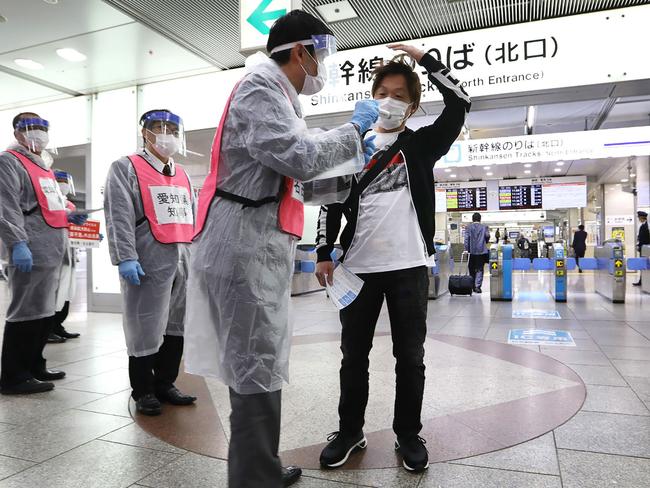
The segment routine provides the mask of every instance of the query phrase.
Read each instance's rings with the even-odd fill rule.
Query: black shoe
[[[642,285],[642,282],[640,281],[633,283],[633,286],[637,286],[637,287]]]
[[[56,343],[64,343],[66,342],[66,338],[62,337],[58,334],[50,333],[48,336],[47,343],[53,344]]]
[[[172,387],[165,391],[160,391],[156,393],[157,399],[161,402],[166,402],[171,404],[180,406],[193,404],[197,399],[197,397],[184,394],[177,389],[178,388],[172,386]]]
[[[478,294],[481,294],[482,292],[482,291],[481,287],[478,287],[474,289],[474,292]]]
[[[80,337],[80,333],[73,333],[69,332],[62,326],[60,326],[55,334],[63,338],[68,339],[73,339],[78,338]]]
[[[413,437],[399,438],[395,443],[395,448],[403,458],[403,466],[407,471],[417,473],[423,471],[429,467],[428,456],[428,452],[425,446],[426,441],[419,436],[411,436]]]
[[[62,379],[66,376],[66,372],[59,370],[55,370],[45,369],[41,371],[34,374],[35,378],[40,381],[47,381],[58,380]]]
[[[579,269],[579,273],[583,273],[582,269]]]
[[[47,392],[54,389],[54,383],[44,382],[32,378],[21,383],[10,387],[4,387],[0,388],[0,394],[10,395],[29,394]]]
[[[322,467],[331,468],[339,467],[346,463],[350,455],[355,451],[361,449],[365,449],[367,445],[367,440],[362,431],[357,434],[352,436],[346,435],[340,432],[333,432],[327,436],[329,443],[323,450],[320,456],[320,463]]]
[[[282,479],[284,487],[288,487],[294,484],[301,477],[302,473],[302,469],[298,467],[294,466],[282,467]]]
[[[143,415],[154,416],[160,415],[162,411],[162,407],[160,402],[155,395],[151,394],[146,394],[139,398],[136,402],[136,406],[137,412],[143,414]]]

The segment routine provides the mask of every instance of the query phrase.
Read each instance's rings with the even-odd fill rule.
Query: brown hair
[[[413,109],[416,110],[420,106],[422,88],[420,80],[418,76],[414,71],[411,66],[402,60],[393,60],[375,69],[373,73],[374,79],[371,91],[373,96],[378,89],[385,77],[392,75],[401,75],[405,78]]]

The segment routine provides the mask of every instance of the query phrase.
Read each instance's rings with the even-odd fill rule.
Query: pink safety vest
[[[302,235],[304,226],[304,209],[302,184],[289,177],[284,177],[281,189],[278,196],[279,200],[278,215],[278,228],[283,232],[300,239]],[[202,231],[206,221],[208,212],[214,198],[218,194],[217,187],[217,180],[223,131],[229,108],[235,92],[241,82],[241,80],[234,88],[226,103],[221,119],[214,138],[211,150],[211,164],[210,171],[199,194],[195,237],[199,235]],[[233,195],[227,196],[223,191],[222,198],[238,201],[247,199]],[[272,201],[267,198],[261,201]]]
[[[57,228],[67,228],[69,225],[67,218],[67,212],[65,208],[65,202],[59,188],[54,174],[51,169],[44,169],[32,161],[27,157],[16,151],[7,150],[20,161],[27,172],[30,178],[40,210],[45,221],[50,227]]]
[[[151,231],[155,239],[163,244],[182,243],[191,243],[194,233],[194,219],[191,194],[192,190],[189,178],[180,165],[176,164],[176,172],[174,176],[166,176],[154,169],[141,155],[135,154],[128,157],[134,168],[138,181],[145,217],[149,223]]]

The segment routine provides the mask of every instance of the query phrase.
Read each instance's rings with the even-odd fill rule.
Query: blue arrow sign
[[[286,9],[277,10],[265,12],[266,8],[271,4],[273,0],[263,0],[248,18],[247,21],[257,30],[263,35],[267,35],[270,33],[270,29],[266,22],[275,20],[281,17],[287,13]]]

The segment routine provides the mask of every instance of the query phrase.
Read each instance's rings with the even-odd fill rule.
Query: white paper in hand
[[[360,278],[350,271],[343,265],[339,265],[335,270],[333,274],[333,285],[326,284],[327,291],[330,298],[339,311],[351,304],[358,296],[363,286],[364,282]]]

